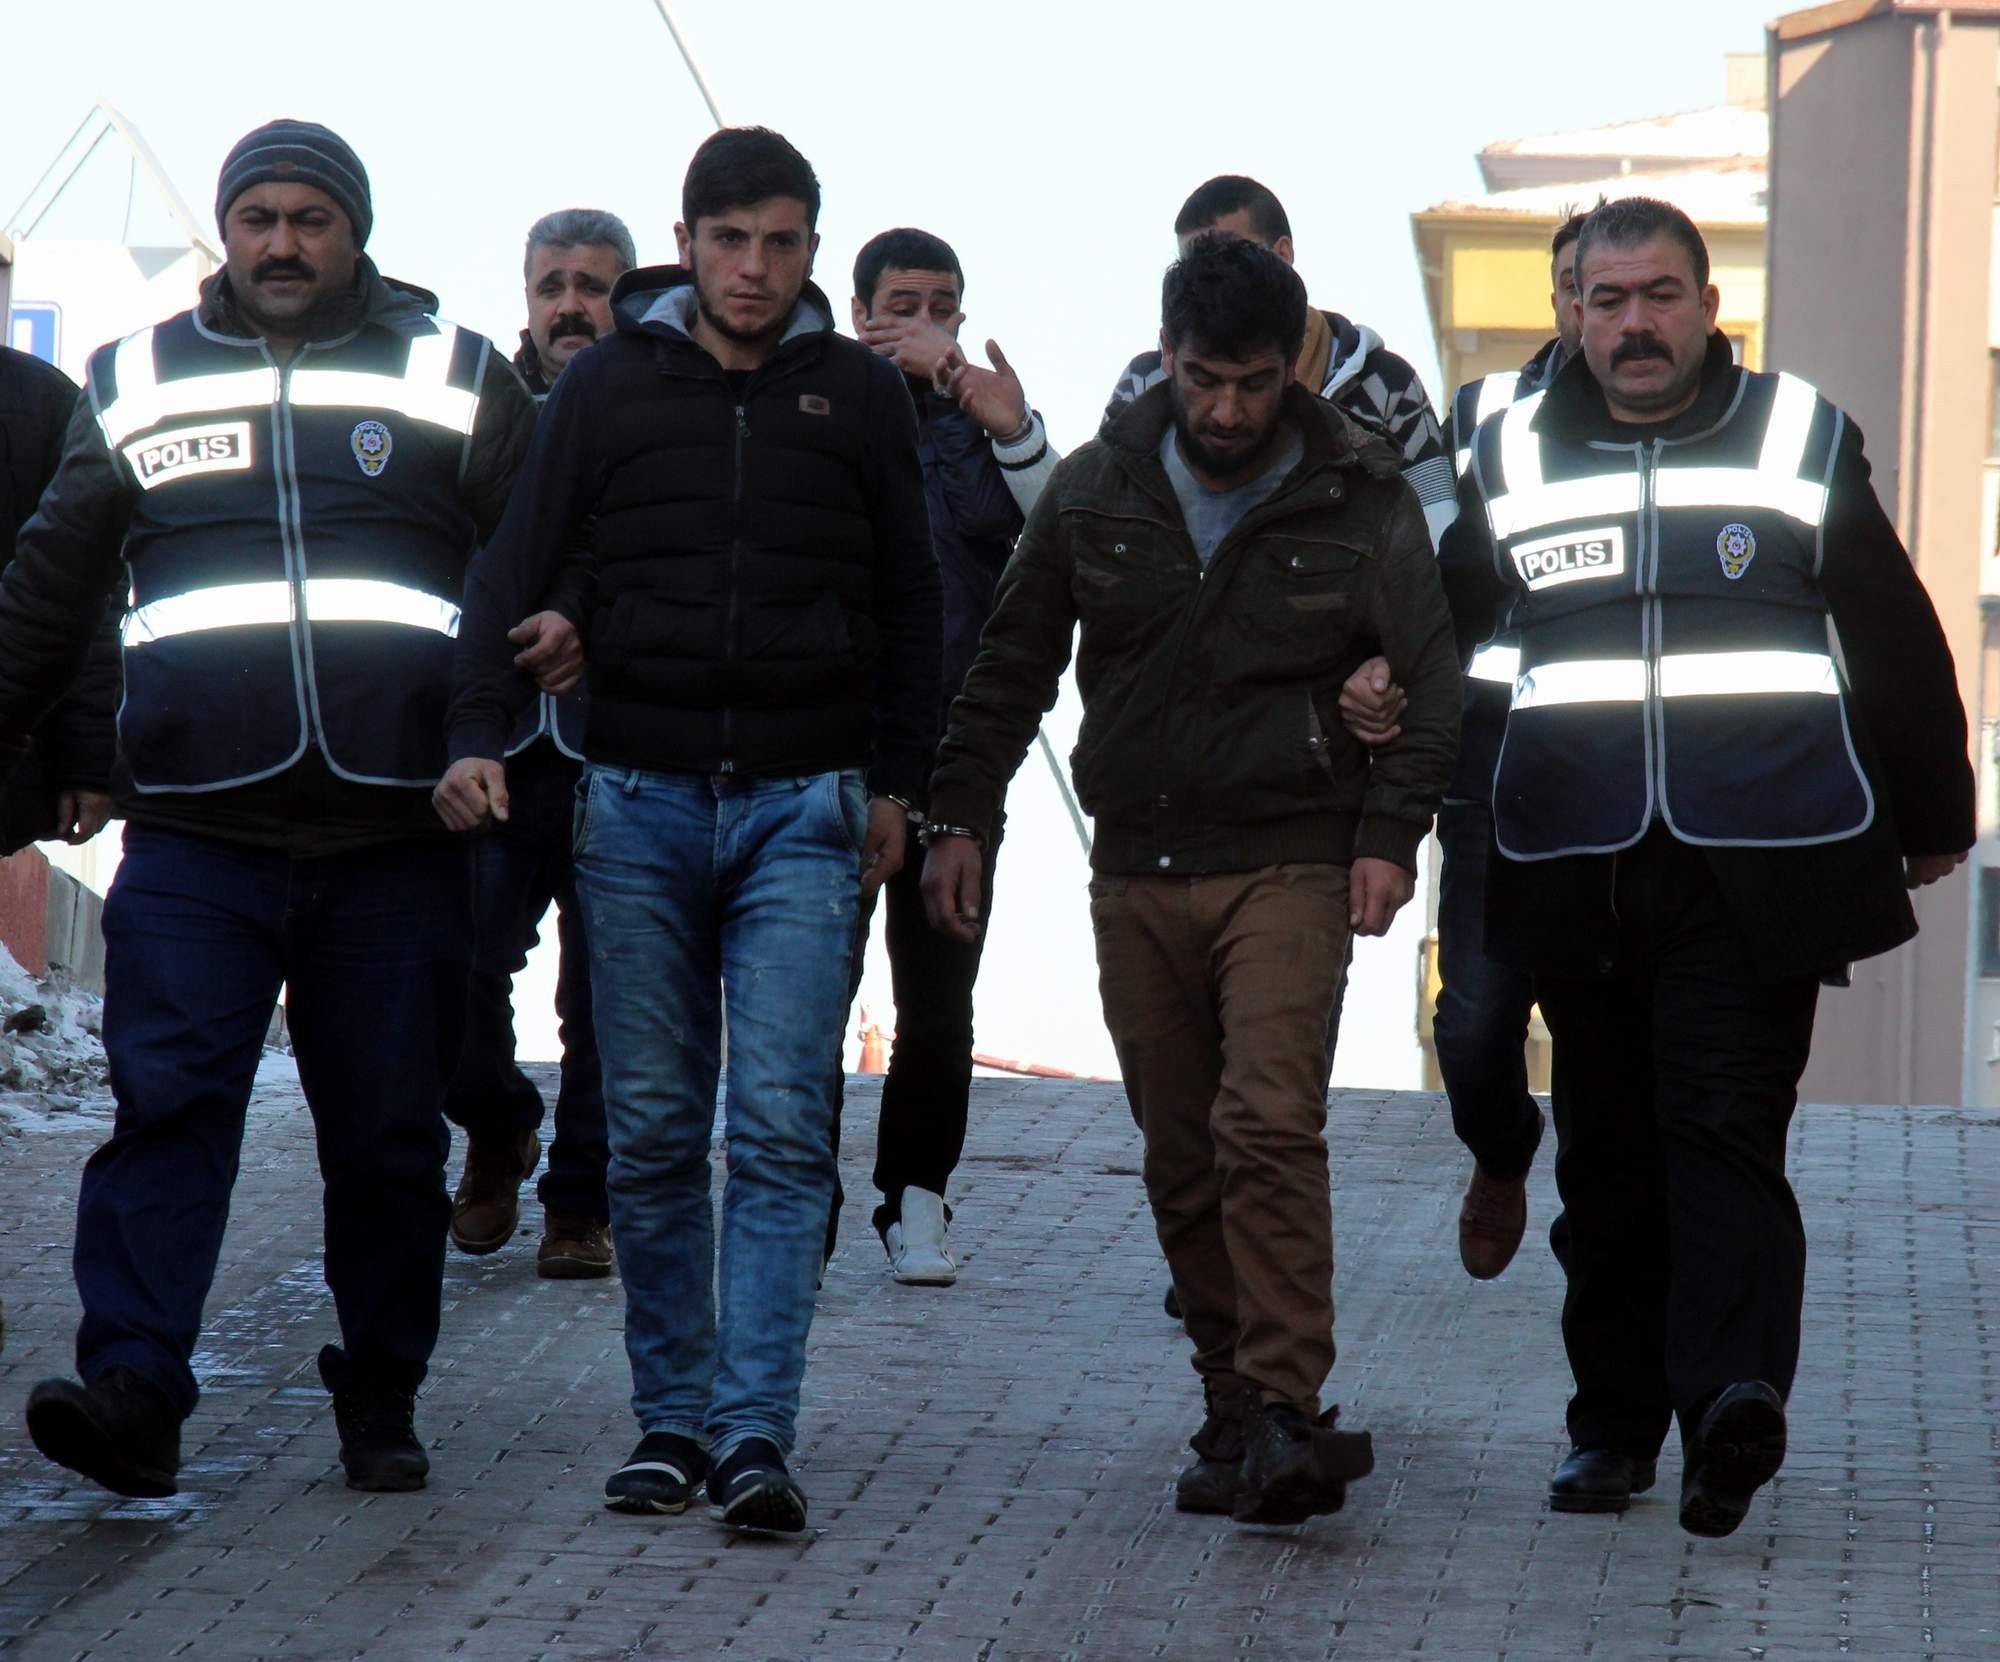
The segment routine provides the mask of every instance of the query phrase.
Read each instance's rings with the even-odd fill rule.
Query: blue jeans
[[[1487,867],[1494,854],[1491,812],[1482,802],[1448,801],[1436,821],[1442,857],[1439,889],[1438,944],[1441,985],[1434,1018],[1434,1039],[1439,1068],[1450,1103],[1455,1133],[1488,1176],[1509,1181],[1525,1175],[1532,1165],[1542,1134],[1542,1116],[1528,1089],[1525,1046],[1536,989],[1530,972],[1490,960],[1484,950]]]
[[[592,1016],[587,945],[575,888],[571,845],[579,764],[542,739],[506,763],[511,816],[473,840],[475,937],[465,1044],[445,1100],[445,1114],[474,1138],[502,1143],[542,1124],[543,1098],[516,1063],[511,986],[537,940],[538,927],[552,901],[556,905],[560,961],[555,1000],[562,1054],[553,1138],[537,1193],[547,1213],[604,1222],[609,1216],[605,1188],[607,1151],[602,1084]]]
[[[581,783],[575,837],[577,888],[585,910],[609,1130],[611,1225],[627,1300],[625,1340],[634,1383],[633,1411],[643,1431],[670,1431],[707,1444],[718,1458],[751,1434],[791,1449],[832,1185],[830,1056],[842,1031],[868,805],[858,771],[782,779],[652,773],[590,765]],[[724,1110],[728,1149],[718,1264],[709,1167],[725,1004],[729,1053]]]
[[[84,1167],[73,1261],[83,1312],[77,1343],[78,1372],[88,1382],[118,1363],[157,1383],[184,1416],[198,1397],[189,1364],[222,1243],[254,1078],[281,983],[301,1084],[313,1119],[324,1186],[325,1279],[333,1295],[343,1345],[323,1354],[322,1377],[335,1388],[355,1378],[412,1391],[423,1377],[437,1336],[448,1202],[443,1177],[449,1138],[439,1105],[460,1045],[468,962],[469,884],[465,845],[452,839],[406,840],[313,860],[135,823],[126,828],[123,859],[105,904],[106,978],[103,1035],[117,1107],[112,1135]]]

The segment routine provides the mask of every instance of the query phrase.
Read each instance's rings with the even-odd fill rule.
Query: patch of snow
[[[61,976],[33,977],[0,947],[0,1051],[0,1136],[21,1136],[83,1118],[109,1120],[113,1109],[101,1036],[102,1000],[72,987]]]

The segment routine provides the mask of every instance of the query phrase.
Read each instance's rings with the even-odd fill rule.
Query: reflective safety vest
[[[488,342],[445,322],[414,336],[374,323],[337,342],[309,343],[281,367],[259,341],[215,335],[186,312],[97,351],[88,364],[88,393],[104,439],[129,472],[131,509],[124,550],[131,574],[130,606],[120,627],[125,690],[118,720],[120,746],[140,792],[205,792],[282,773],[315,741],[338,776],[374,785],[432,784],[444,769],[444,713],[465,568],[477,535],[457,487],[471,444]]]
[[[1492,372],[1458,388],[1453,400],[1451,427],[1455,448],[1453,458],[1455,478],[1462,478],[1472,464],[1472,442],[1480,424],[1513,404],[1526,390],[1527,371]],[[1488,682],[1511,688],[1518,674],[1520,657],[1518,644],[1510,637],[1491,641],[1479,646],[1466,670],[1467,680]]]
[[[1625,443],[1563,439],[1535,431],[1545,392],[1520,401],[1475,436],[1473,464],[1490,523],[1498,572],[1514,593],[1505,611],[1522,650],[1493,788],[1496,835],[1503,854],[1523,860],[1612,851],[1637,843],[1657,816],[1683,842],[1727,846],[1796,846],[1849,839],[1871,824],[1875,802],[1852,740],[1831,623],[1818,583],[1829,485],[1845,416],[1806,383],[1789,375],[1741,373],[1728,412],[1709,430],[1680,439]]]

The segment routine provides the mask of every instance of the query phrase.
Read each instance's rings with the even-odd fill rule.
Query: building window
[[[1988,451],[1989,457],[2000,459],[2000,349],[1989,351],[1989,373],[1991,422]]]

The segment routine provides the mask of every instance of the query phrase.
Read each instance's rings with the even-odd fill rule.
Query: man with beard
[[[1388,349],[1372,327],[1354,323],[1338,312],[1310,309],[1295,372],[1300,383],[1342,409],[1353,421],[1379,435],[1400,455],[1404,475],[1419,498],[1433,542],[1454,514],[1449,461],[1428,396],[1411,364]],[[1225,174],[1203,183],[1183,204],[1173,228],[1183,253],[1194,237],[1217,233],[1252,240],[1292,265],[1295,255],[1289,218],[1275,193],[1255,179]],[[1123,405],[1166,376],[1162,353],[1156,348],[1133,358],[1118,381],[1104,415],[1107,423],[1116,419]]]
[[[1164,279],[1164,376],[1059,466],[1001,580],[996,605],[951,720],[931,787],[924,897],[933,925],[968,942],[983,922],[983,864],[1009,782],[1056,694],[1078,625],[1077,676],[1085,713],[1073,764],[1079,798],[1096,820],[1091,901],[1105,1017],[1145,1142],[1144,1179],[1205,1392],[1206,1413],[1176,1492],[1181,1509],[1280,1524],[1340,1508],[1347,1483],[1373,1466],[1366,1436],[1336,1432],[1319,1399],[1334,1358],[1324,1039],[1350,932],[1380,936],[1413,891],[1415,858],[1452,770],[1461,687],[1429,535],[1394,450],[1296,383],[1291,372],[1306,332],[1306,290],[1286,261],[1247,239],[1197,238]],[[1379,651],[1409,692],[1400,741],[1372,755],[1338,723],[1341,681]]]
[[[0,586],[0,761],[68,682],[122,562],[129,571],[115,790],[127,824],[122,861],[106,902],[104,1040],[118,1113],[83,1173],[73,1257],[82,1312],[75,1381],[43,1380],[28,1396],[28,1428],[44,1455],[123,1495],[175,1493],[181,1426],[198,1399],[191,1361],[224,1233],[251,1091],[280,986],[324,1179],[325,1267],[342,1338],[319,1352],[351,1488],[420,1489],[429,1461],[413,1427],[414,1395],[437,1337],[446,1224],[444,1088],[459,1051],[468,965],[466,850],[439,827],[428,793],[444,766],[442,719],[467,555],[498,520],[535,417],[530,396],[486,339],[437,319],[433,295],[383,278],[363,252],[373,218],[367,176],[351,147],[323,126],[281,119],[244,137],[224,162],[215,206],[226,258],[196,307],[94,352],[59,468]]]
[[[1804,1291],[1805,1237],[1784,1161],[1822,976],[1909,940],[1917,926],[1905,891],[1948,876],[1975,840],[1974,788],[1953,664],[1931,604],[1872,490],[1860,434],[1842,412],[1794,376],[1743,371],[1715,326],[1719,300],[1698,229],[1673,205],[1635,197],[1595,209],[1574,250],[1582,346],[1549,386],[1479,427],[1441,558],[1463,647],[1488,639],[1503,610],[1522,652],[1494,780],[1487,950],[1529,970],[1555,1045],[1556,1180],[1564,1209],[1550,1236],[1568,1281],[1561,1325],[1576,1386],[1567,1413],[1572,1446],[1549,1485],[1555,1511],[1616,1512],[1653,1485],[1664,1434],[1678,1418],[1684,1452],[1679,1522],[1693,1535],[1729,1535],[1783,1461]]]
[[[464,1170],[454,1198],[450,1237],[460,1250],[476,1256],[496,1251],[513,1237],[518,1224],[520,1187],[539,1160],[543,1100],[516,1062],[510,986],[535,944],[540,923],[552,901],[558,907],[559,970],[555,997],[563,1059],[548,1164],[537,1190],[545,1214],[536,1272],[554,1278],[603,1277],[612,1269],[602,1085],[591,1014],[588,951],[575,893],[571,846],[574,795],[580,774],[585,708],[581,688],[541,689],[508,745],[510,814],[474,844],[474,962],[464,1050],[446,1099],[446,1115],[468,1133]],[[611,327],[610,296],[617,278],[637,264],[631,234],[617,216],[595,209],[568,209],[545,215],[528,232],[524,271],[528,321],[514,362],[539,403],[579,352]],[[538,643],[523,649],[523,668],[539,667]]]
[[[720,130],[698,149],[684,182],[679,266],[628,272],[613,293],[614,330],[572,362],[550,396],[504,526],[475,565],[450,711],[451,770],[437,792],[440,813],[463,830],[510,812],[503,746],[533,686],[515,669],[507,628],[554,579],[566,536],[594,513],[593,588],[576,606],[589,651],[591,711],[574,857],[588,931],[611,1151],[609,1191],[641,1441],[604,1490],[615,1510],[680,1512],[704,1479],[727,1527],[796,1533],[806,1527],[806,1496],[788,1469],[831,1192],[831,1068],[844,1021],[858,904],[902,864],[909,806],[921,791],[936,736],[941,615],[910,396],[892,364],[833,332],[832,307],[810,281],[820,189],[807,160],[776,132]],[[709,1168],[725,1003],[729,1044],[719,1296]]]

